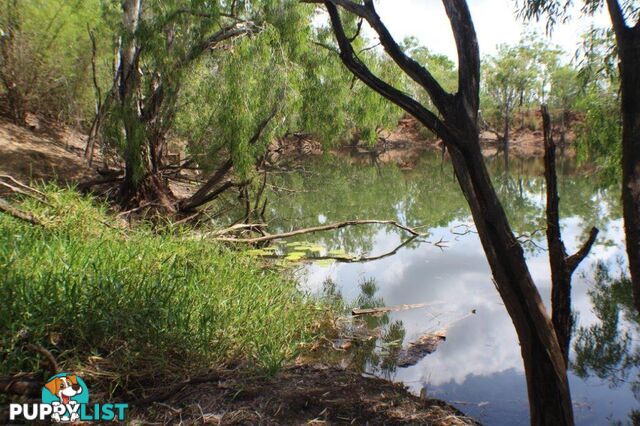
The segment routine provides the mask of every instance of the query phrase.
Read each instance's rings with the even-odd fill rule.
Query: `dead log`
[[[408,347],[401,350],[398,355],[397,364],[398,367],[407,367],[415,365],[426,356],[436,351],[438,347],[446,338],[446,331],[440,331],[435,333],[429,333],[421,336],[413,342],[409,343]]]
[[[392,312],[396,312],[413,309],[422,308],[428,305],[425,303],[420,303],[416,304],[407,304],[399,305],[388,307],[364,308],[352,308],[352,316],[370,315],[374,315]]]
[[[33,215],[27,212],[24,212],[14,207],[1,197],[0,200],[0,211],[13,217],[27,222],[33,225],[44,226],[40,219],[37,218]]]
[[[372,224],[385,224],[392,225],[405,231],[416,237],[422,235],[416,231],[393,220],[349,220],[330,224],[307,228],[300,229],[283,233],[251,238],[215,237],[215,240],[219,241],[239,243],[256,243],[287,238],[299,235],[337,229],[349,226],[365,225]]]

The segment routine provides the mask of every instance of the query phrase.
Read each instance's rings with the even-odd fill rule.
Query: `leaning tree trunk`
[[[454,171],[470,208],[498,290],[518,334],[528,387],[531,423],[535,425],[573,425],[573,415],[565,361],[553,326],[529,272],[522,248],[512,232],[505,213],[490,179],[480,148],[477,123],[479,103],[480,59],[476,35],[468,6],[465,0],[442,0],[452,28],[458,54],[458,92],[454,94],[447,93],[428,70],[406,55],[395,41],[377,14],[373,0],[358,3],[348,0],[324,0],[338,44],[340,57],[347,68],[362,81],[381,95],[405,110],[442,139],[451,156]],[[365,19],[377,34],[386,52],[405,73],[424,88],[442,118],[414,99],[373,74],[358,57],[344,29],[338,7]]]
[[[640,312],[640,20],[633,28],[627,25],[620,4],[615,0],[606,0],[617,42],[621,83],[621,107],[623,132],[622,139],[622,199],[627,251],[633,288],[633,296],[636,309]]]
[[[628,40],[619,48],[621,58],[620,67],[621,78],[622,116],[623,135],[622,140],[622,182],[623,186],[622,193],[623,207],[627,249],[633,286],[634,305],[640,313],[640,27],[636,27],[633,31],[629,32]]]
[[[570,393],[566,372],[566,364],[553,327],[527,267],[523,250],[513,234],[502,206],[491,183],[479,146],[477,133],[472,127],[463,140],[449,141],[448,145],[454,169],[463,192],[467,200],[498,290],[515,327],[520,343],[528,390],[531,424],[553,426],[574,424]],[[463,149],[449,147],[462,144]]]

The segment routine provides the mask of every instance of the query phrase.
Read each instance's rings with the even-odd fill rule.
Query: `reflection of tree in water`
[[[366,315],[352,319],[342,332],[345,337],[353,337],[349,351],[349,362],[353,368],[360,372],[380,373],[388,379],[396,370],[398,356],[405,336],[405,331],[402,321],[395,320],[391,321],[388,313],[378,315]],[[378,287],[374,278],[368,278],[361,281],[359,285],[360,293],[351,305],[360,308],[375,308],[385,306],[384,300],[376,295]],[[324,295],[335,303],[339,303],[346,307],[344,300],[334,281],[328,279],[324,284]]]
[[[633,306],[631,281],[624,275],[613,276],[606,264],[599,262],[596,266],[594,274],[594,285],[589,293],[598,322],[587,327],[580,327],[577,331],[574,346],[576,353],[572,368],[579,377],[585,378],[592,376],[608,381],[611,387],[615,387],[628,382],[635,398],[640,401],[640,347],[637,342],[633,343],[633,337],[640,335],[640,317]],[[640,411],[634,410],[628,415],[634,425],[640,425]]]
[[[430,228],[446,226],[455,220],[467,220],[469,216],[468,208],[453,174],[450,163],[442,160],[437,153],[426,153],[412,170],[401,170],[393,164],[382,165],[379,170],[373,166],[350,164],[343,159],[333,157],[305,163],[305,172],[287,173],[274,173],[269,175],[267,218],[271,233],[352,219],[392,219],[411,227],[418,227],[427,233]],[[518,234],[530,234],[537,229],[536,239],[544,245],[544,169],[541,159],[513,160],[508,174],[500,172],[501,162],[488,159],[488,163],[496,188],[508,214],[510,222]],[[574,162],[568,160],[560,163],[559,180],[561,203],[562,218],[580,217],[586,234],[593,225],[604,229],[609,220],[620,217],[619,188],[603,187],[601,182],[576,170]],[[379,226],[361,226],[317,234],[313,241],[331,249],[342,249],[351,254],[373,253]],[[417,241],[409,247],[418,246]]]

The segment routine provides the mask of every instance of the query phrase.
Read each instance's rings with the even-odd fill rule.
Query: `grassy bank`
[[[41,356],[25,349],[25,343],[37,344],[49,350],[67,370],[86,369],[97,363],[103,373],[107,371],[117,380],[177,373],[187,368],[192,371],[237,363],[271,373],[294,356],[302,346],[312,340],[326,311],[298,291],[293,280],[284,273],[262,268],[251,258],[223,246],[188,235],[188,230],[168,227],[161,233],[147,227],[123,228],[102,204],[69,190],[46,187],[48,206],[30,198],[11,201],[20,209],[34,213],[46,226],[35,226],[0,213],[0,301],[0,374],[10,374],[20,371],[42,371]]]

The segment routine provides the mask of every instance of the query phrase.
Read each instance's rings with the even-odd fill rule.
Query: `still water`
[[[491,279],[489,268],[464,200],[456,184],[450,165],[434,154],[427,154],[410,170],[400,170],[397,166],[372,164],[367,160],[330,158],[307,163],[301,171],[274,174],[270,179],[268,215],[271,233],[349,219],[393,219],[426,233],[426,237],[408,243],[391,256],[370,262],[340,263],[317,262],[304,264],[300,280],[310,292],[321,293],[331,282],[347,303],[385,305],[427,303],[424,308],[395,312],[373,322],[382,330],[380,339],[367,349],[371,352],[359,358],[362,370],[406,384],[413,392],[446,400],[487,425],[528,425],[528,405],[521,357],[515,331]],[[629,424],[633,410],[640,409],[637,340],[640,336],[637,317],[631,312],[629,283],[616,281],[624,258],[621,212],[618,189],[601,184],[592,174],[581,171],[569,160],[560,165],[559,175],[563,236],[570,254],[585,239],[591,225],[600,228],[600,236],[590,255],[573,277],[573,308],[576,313],[578,350],[572,349],[573,366],[569,376],[576,420],[581,425]],[[532,275],[545,301],[550,299],[550,277],[544,232],[544,180],[541,160],[511,160],[506,173],[500,161],[490,162],[493,179],[516,233],[522,237]],[[303,237],[306,242],[321,245],[327,252],[374,257],[394,250],[409,237],[404,231],[386,226],[360,226]],[[389,357],[394,351],[386,344],[399,340],[405,346],[427,332],[446,330],[446,341],[414,366],[399,369]]]

